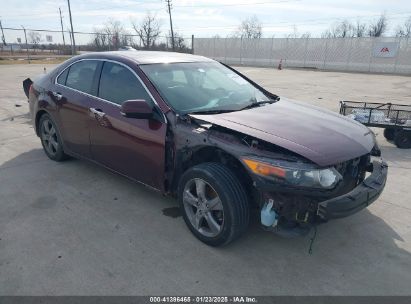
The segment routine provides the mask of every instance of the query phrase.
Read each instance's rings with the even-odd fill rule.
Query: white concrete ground
[[[284,239],[262,231],[255,222],[243,238],[227,247],[217,249],[205,246],[191,235],[180,217],[174,218],[163,215],[162,209],[176,206],[176,202],[85,161],[71,160],[64,163],[54,163],[45,156],[28,120],[28,107],[20,84],[23,79],[43,72],[42,65],[0,65],[0,295],[122,295],[191,294],[214,295],[224,294],[271,295],[411,295],[411,150],[400,150],[388,142],[379,134],[378,139],[384,155],[390,165],[387,186],[380,199],[367,209],[353,216],[320,226],[312,255],[308,254],[309,238]],[[241,67],[241,71],[275,93],[319,105],[336,111],[340,99],[411,103],[411,77],[288,70],[277,70]]]

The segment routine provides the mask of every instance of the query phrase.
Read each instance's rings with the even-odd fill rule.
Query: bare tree
[[[322,38],[340,38],[353,37],[354,35],[354,26],[347,20],[343,20],[343,21],[336,23],[329,29],[322,33]]]
[[[383,35],[387,31],[388,23],[386,16],[383,13],[378,19],[372,22],[368,25],[357,20],[356,24],[351,24],[348,20],[344,20],[338,23],[336,23],[331,27],[322,33],[321,36],[323,38],[331,38],[362,37],[368,36],[373,37],[379,37]],[[411,28],[411,21],[410,26]]]
[[[121,23],[121,22],[116,20],[110,19],[105,25],[102,30],[106,34],[108,39],[108,43],[113,46],[114,49],[118,49],[122,44],[123,41],[124,43],[124,36],[128,34]]]
[[[160,23],[156,18],[156,16],[151,14],[152,13],[147,13],[143,20],[140,24],[135,23],[137,22],[132,22],[132,25],[137,34],[140,38],[143,44],[144,48],[149,48],[154,46],[155,42],[159,36],[161,32],[160,29]]]
[[[369,27],[368,33],[370,37],[379,37],[383,35],[386,31],[388,26],[388,22],[386,17],[385,14],[382,14],[378,19],[372,22],[371,23]]]
[[[321,32],[321,38],[331,38],[333,37],[332,33],[330,29],[325,30],[322,34]]]
[[[293,25],[293,32],[287,35],[286,34],[286,38],[298,38],[299,34],[298,35],[298,30],[296,25]]]
[[[94,46],[95,50],[105,50],[108,46],[108,35],[104,34],[100,29],[94,29],[94,35],[93,40],[91,43],[92,46]]]
[[[337,23],[335,30],[336,37],[346,38],[347,37],[352,37],[354,32],[354,26],[347,20],[343,20],[345,21],[341,21],[338,25]]]
[[[111,19],[105,23],[103,27],[94,29],[94,34],[92,42],[90,43],[93,48],[97,50],[117,49],[121,46],[129,44],[131,35],[124,29],[124,27],[121,22],[116,20]]]
[[[354,28],[354,37],[365,37],[366,35],[366,31],[367,25],[359,20],[357,20],[357,21]]]
[[[310,32],[306,32],[304,33],[299,37],[305,39],[307,38],[310,38],[311,37],[311,33]]]
[[[257,17],[258,16],[253,16],[248,18],[242,21],[237,31],[237,36],[240,36],[241,38],[256,39],[261,38],[262,36],[262,24]]]
[[[177,32],[174,32],[174,42],[175,50],[177,51],[184,52],[189,50],[185,43],[185,41],[183,37]],[[169,41],[170,39],[170,45],[172,45],[171,40],[172,40],[171,33],[170,31]]]
[[[408,38],[411,37],[411,17],[409,17],[404,23],[403,25],[399,25],[396,30],[396,36],[399,37],[404,37]]]
[[[34,50],[37,49],[41,40],[41,34],[37,32],[31,31],[28,34],[29,38],[29,42],[31,43]]]

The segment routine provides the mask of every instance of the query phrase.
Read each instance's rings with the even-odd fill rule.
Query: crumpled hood
[[[368,128],[353,120],[321,108],[281,98],[281,100],[275,103],[247,110],[226,113],[201,115],[202,114],[189,115],[193,118],[204,121],[243,133],[279,146],[296,153],[308,159],[321,166],[328,166],[343,162],[363,155],[371,151],[375,143],[374,135]]]

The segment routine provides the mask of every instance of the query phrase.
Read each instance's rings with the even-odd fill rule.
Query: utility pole
[[[172,7],[171,0],[166,0],[168,8],[169,19],[170,21],[170,25],[172,40],[172,50],[175,51],[175,45],[174,36],[172,20],[171,9]]]
[[[61,8],[59,7],[60,18],[61,24],[61,29],[63,41],[64,48],[65,46],[65,40],[64,31],[62,17]]]
[[[23,27],[24,32],[25,40],[27,55],[28,61],[30,65],[30,58],[28,46],[27,40],[26,29],[25,30],[24,26],[21,25],[22,29]]]
[[[72,45],[72,37],[70,29],[67,27],[66,30],[69,34],[70,41],[70,45]]]
[[[73,27],[71,11],[70,2],[70,0],[67,0],[68,4],[69,16],[71,28],[72,44],[72,55],[75,55],[75,43]]]
[[[2,34],[2,40],[4,45],[6,46],[7,44],[5,40],[5,38],[2,25],[1,20],[0,21],[0,26]]]

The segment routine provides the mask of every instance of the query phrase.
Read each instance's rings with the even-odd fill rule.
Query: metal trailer
[[[396,147],[406,149],[411,147],[411,105],[404,105],[388,103],[382,103],[351,101],[340,101],[340,114],[347,116],[367,126],[372,127],[384,128],[384,137],[389,141],[395,142]]]

